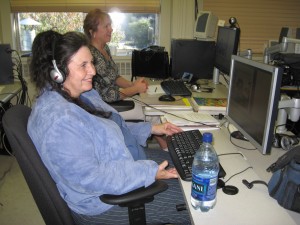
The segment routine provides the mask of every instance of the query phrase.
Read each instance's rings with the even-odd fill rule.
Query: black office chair
[[[2,119],[3,126],[9,142],[18,162],[35,201],[46,224],[49,225],[73,225],[75,224],[70,211],[65,201],[61,197],[55,183],[43,163],[30,137],[27,132],[27,123],[31,110],[29,107],[22,105],[16,105],[6,111]],[[155,194],[165,191],[169,187],[164,181],[157,181],[146,188],[141,188],[120,196],[108,195],[100,196],[100,199],[107,204],[119,205],[123,207],[128,207],[130,224],[135,225],[139,225],[146,224],[144,204],[153,200]]]
[[[107,103],[112,107],[116,110],[116,111],[121,112],[127,111],[133,109],[135,105],[134,101],[130,100],[121,100],[119,101]]]

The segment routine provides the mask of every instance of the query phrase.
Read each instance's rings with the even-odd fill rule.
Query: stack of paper
[[[151,95],[158,94],[165,94],[165,93],[160,84],[156,85],[149,85],[147,90],[147,94]]]
[[[193,111],[193,107],[190,104],[189,100],[186,98],[182,98],[178,96],[175,96],[176,100],[174,101],[166,102],[162,102],[157,99],[159,98],[141,98],[141,101],[146,104],[145,105],[144,109],[144,113],[146,116],[157,115],[163,115],[167,113],[176,112],[180,111],[183,112]]]
[[[185,129],[185,130],[198,128],[204,130],[214,129],[218,129],[220,124],[220,122],[208,113],[187,112],[173,112],[175,113],[165,114],[164,116],[165,120]]]

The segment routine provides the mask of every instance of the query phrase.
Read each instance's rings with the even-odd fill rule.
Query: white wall
[[[1,0],[0,5],[0,39],[1,43],[7,43],[11,44],[12,47],[13,45],[12,30],[12,26],[10,6],[10,1],[8,0]]]
[[[194,0],[161,0],[161,4],[160,27],[160,38],[159,36],[160,45],[165,47],[168,52],[170,52],[171,39],[174,38],[187,38],[185,39],[193,38],[193,33],[195,20],[194,13],[194,4],[195,4]]]

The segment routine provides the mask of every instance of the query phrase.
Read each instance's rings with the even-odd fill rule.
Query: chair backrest
[[[27,126],[28,118],[31,112],[29,107],[22,105],[16,105],[6,111],[2,119],[4,130],[12,149],[13,153],[14,153],[28,185],[35,201],[46,224],[49,225],[73,225],[75,224],[70,211],[65,201],[61,197],[55,183],[49,173],[42,161],[30,137],[27,132]]]

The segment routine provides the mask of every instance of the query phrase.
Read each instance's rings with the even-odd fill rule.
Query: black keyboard
[[[185,83],[181,80],[165,80],[161,82],[161,85],[162,89],[166,92],[166,94],[174,96],[191,96],[192,94],[192,92],[186,87]]]
[[[191,131],[186,131],[178,133],[172,135],[167,137],[167,141],[168,149],[175,167],[177,170],[182,180],[191,181],[192,177],[192,165],[195,152],[199,149],[200,145],[202,142],[202,135],[199,130],[189,130]],[[219,164],[220,168],[219,172],[218,177],[221,178],[225,177],[226,173],[221,164]]]

